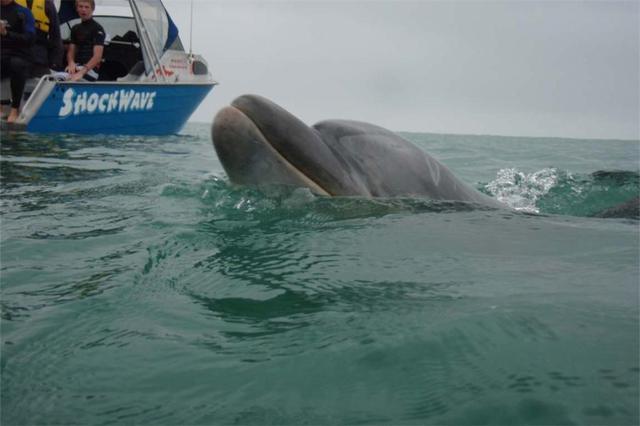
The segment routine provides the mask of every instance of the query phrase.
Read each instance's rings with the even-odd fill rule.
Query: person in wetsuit
[[[62,62],[64,55],[64,50],[60,30],[60,25],[55,5],[53,0],[14,0],[17,4],[29,8],[35,20],[36,36],[35,41],[32,47],[32,64],[31,77],[41,77],[42,75],[49,74],[52,69],[58,71],[62,70]]]
[[[67,54],[67,65],[66,70],[69,74],[69,80],[76,81],[83,79],[90,81],[96,81],[98,78],[97,69],[101,62],[104,49],[105,32],[102,26],[93,19],[93,13],[95,9],[95,0],[76,0],[76,10],[81,19],[80,23],[75,25],[71,30],[71,41]]]
[[[7,118],[7,122],[12,123],[17,119],[26,81],[30,71],[31,61],[31,47],[35,38],[35,23],[32,13],[26,8],[17,4],[14,0],[0,0],[0,79],[9,77],[11,89],[10,112]],[[2,101],[4,107],[6,100]]]

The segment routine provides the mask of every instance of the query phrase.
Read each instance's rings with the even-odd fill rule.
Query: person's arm
[[[102,60],[102,58],[104,47],[103,45],[94,45],[93,50],[93,55],[91,59],[82,67],[82,69],[78,70],[71,76],[70,81],[78,81],[82,79],[88,72],[96,67]]]
[[[67,45],[66,56],[67,61],[67,65],[64,70],[71,75],[77,72],[77,65],[75,61],[75,58],[77,50],[77,38],[76,40],[77,25],[71,28],[69,40],[71,42]]]
[[[31,46],[35,40],[35,21],[32,14],[28,11],[22,15],[22,23],[21,28],[16,31],[11,27],[5,27],[5,34],[2,35],[8,40],[11,40],[15,45],[26,49],[31,47]]]
[[[73,42],[68,45],[67,56],[67,67],[64,69],[70,74],[75,74],[77,70],[75,60],[76,46]]]
[[[83,70],[85,74],[96,67],[101,63],[103,55],[104,49],[104,45],[93,45],[93,55],[91,59],[86,63]]]

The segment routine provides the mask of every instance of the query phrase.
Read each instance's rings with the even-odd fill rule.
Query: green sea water
[[[1,143],[1,415],[1,425],[79,424],[212,425],[226,424],[257,425],[409,424],[430,425],[638,425],[639,416],[639,220],[631,218],[595,218],[597,212],[639,195],[640,142],[420,134],[403,134],[477,188],[506,202],[513,210],[489,210],[463,204],[410,199],[321,198],[303,190],[238,188],[230,186],[212,148],[207,124],[190,124],[180,135],[167,137],[43,136],[3,132]]]

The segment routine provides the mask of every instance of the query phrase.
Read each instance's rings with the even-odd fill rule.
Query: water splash
[[[536,205],[537,201],[551,190],[558,182],[560,178],[560,172],[554,168],[546,168],[536,172],[528,174],[513,168],[499,170],[496,179],[485,185],[484,189],[490,194],[495,197],[500,201],[517,210],[532,213],[539,213],[540,209]]]
[[[593,216],[604,210],[627,202],[640,194],[640,175],[633,171],[598,171],[587,174],[575,174],[555,168],[547,168],[531,173],[526,173],[513,168],[499,170],[496,178],[480,189],[516,210],[531,213],[556,214],[578,216]]]

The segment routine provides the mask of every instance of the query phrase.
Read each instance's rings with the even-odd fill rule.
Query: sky
[[[166,7],[179,28],[184,47],[205,56],[217,85],[192,117],[191,121],[211,122],[216,112],[241,94],[252,93],[268,97],[310,125],[325,119],[339,118],[370,122],[395,131],[526,136],[625,139],[640,139],[640,1],[456,1],[353,0],[349,1],[313,0],[193,0],[192,38],[190,32],[190,0],[163,0]]]

